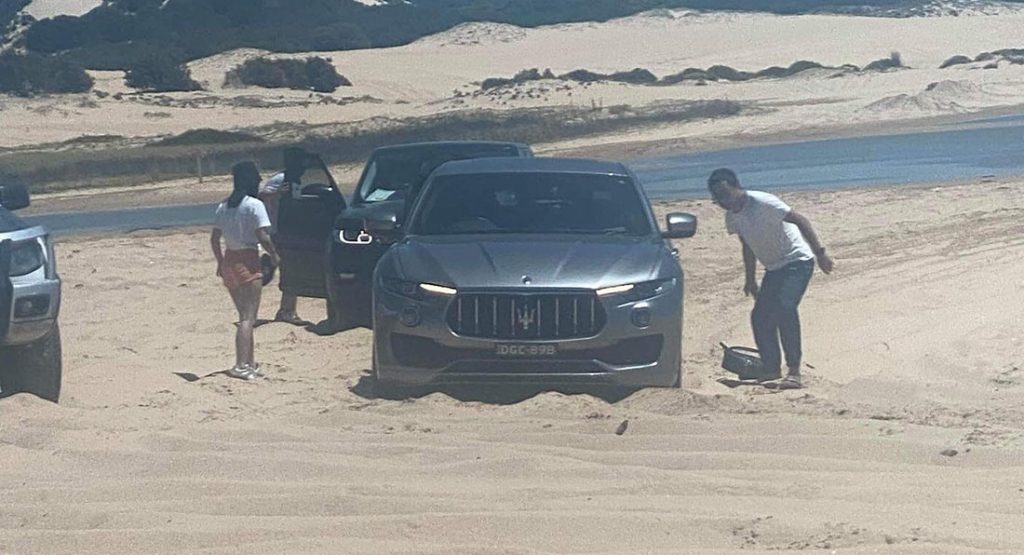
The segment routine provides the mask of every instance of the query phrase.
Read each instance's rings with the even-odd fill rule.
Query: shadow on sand
[[[350,391],[364,399],[405,400],[413,400],[437,393],[443,394],[463,402],[478,402],[496,405],[513,405],[527,400],[544,393],[555,392],[567,395],[587,394],[615,404],[635,393],[637,389],[608,386],[538,386],[495,384],[462,384],[419,386],[399,386],[379,384],[371,375],[365,374]]]

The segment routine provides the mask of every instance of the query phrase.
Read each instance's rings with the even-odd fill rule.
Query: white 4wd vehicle
[[[0,185],[0,396],[26,392],[54,402],[58,401],[61,388],[62,361],[59,328],[57,323],[61,298],[61,283],[56,271],[54,251],[49,233],[44,227],[31,227],[11,212],[29,206],[29,194],[22,185]]]

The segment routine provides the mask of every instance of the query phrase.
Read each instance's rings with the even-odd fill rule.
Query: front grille
[[[459,336],[508,340],[540,340],[590,337],[599,333],[605,324],[606,318],[602,305],[594,293],[542,293],[520,294],[496,293],[462,293],[452,303],[448,313],[448,326]]]
[[[493,349],[473,349],[448,347],[428,338],[395,333],[390,335],[390,343],[394,356],[400,365],[414,368],[445,369],[458,373],[528,373],[537,372],[582,373],[600,371],[592,363],[596,361],[615,366],[635,366],[655,364],[661,356],[664,340],[662,335],[643,336],[622,340],[605,347],[562,351],[550,358],[536,359],[503,359],[495,355]]]

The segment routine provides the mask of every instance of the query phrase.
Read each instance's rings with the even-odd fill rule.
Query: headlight
[[[394,279],[383,279],[382,284],[385,289],[393,293],[410,299],[421,300],[432,296],[449,297],[453,296],[457,293],[456,289],[444,286],[434,284]]]
[[[632,284],[628,284],[599,289],[595,292],[599,297],[608,298],[616,302],[636,302],[653,298],[663,294],[669,291],[676,285],[676,278],[670,278],[668,279],[656,280]]]
[[[11,264],[10,275],[14,277],[27,275],[34,272],[44,265],[45,259],[42,245],[37,241],[30,241],[24,243],[16,244],[13,248],[11,254]]]

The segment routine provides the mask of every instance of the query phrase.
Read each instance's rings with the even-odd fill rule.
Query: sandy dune
[[[64,15],[67,16],[80,16],[101,5],[102,0],[33,0],[23,11],[38,20]]]
[[[995,183],[783,195],[813,219],[839,263],[834,276],[816,275],[804,305],[809,389],[784,393],[721,384],[716,342],[749,343],[737,242],[725,235],[718,210],[705,201],[661,204],[657,210],[688,209],[702,217],[699,237],[679,244],[688,274],[685,390],[647,390],[613,403],[589,395],[436,393],[409,401],[378,399],[367,376],[370,332],[358,330],[324,338],[297,327],[271,323],[258,329],[258,352],[271,377],[254,384],[215,375],[189,383],[175,373],[202,375],[224,369],[231,359],[231,306],[214,275],[203,231],[67,240],[59,246],[66,293],[63,322],[66,360],[65,401],[57,407],[20,395],[0,402],[0,553],[303,552],[539,553],[550,552],[719,552],[803,549],[824,553],[927,553],[1020,552],[1024,547],[1024,437],[1022,307],[1024,181]],[[324,312],[316,303],[303,302],[302,314],[316,321]],[[272,315],[278,294],[269,287],[261,314]],[[625,419],[630,423],[622,437],[613,433]]]
[[[247,59],[266,53],[241,49],[190,63],[194,76],[207,85],[207,92],[158,95],[24,99],[0,98],[0,117],[7,133],[0,135],[0,147],[65,140],[83,135],[155,136],[201,127],[230,129],[285,123],[324,124],[359,121],[377,117],[401,118],[468,109],[510,109],[539,106],[607,107],[627,104],[637,109],[657,103],[726,98],[751,104],[745,115],[720,121],[677,124],[575,141],[569,147],[630,141],[686,140],[688,149],[787,133],[834,133],[852,126],[871,125],[905,129],[908,121],[1024,106],[1024,66],[1003,62],[995,69],[982,69],[987,63],[937,69],[950,56],[1024,46],[1019,29],[1024,28],[1024,11],[1007,9],[997,15],[889,19],[839,16],[787,16],[660,11],[599,24],[577,24],[528,29],[492,24],[468,24],[400,48],[325,53],[356,86],[339,89],[330,103],[306,92],[223,87],[225,73]],[[489,77],[508,77],[525,68],[550,68],[557,74],[580,68],[607,73],[641,67],[663,76],[691,67],[705,68],[722,63],[747,72],[808,60],[831,66],[863,65],[898,50],[909,69],[895,72],[851,74],[833,79],[834,71],[811,71],[791,78],[732,83],[689,84],[661,87],[605,83],[583,84],[543,81],[480,95],[479,82]],[[126,91],[121,72],[96,72],[98,91],[115,95]],[[916,100],[932,82],[956,82]]]

